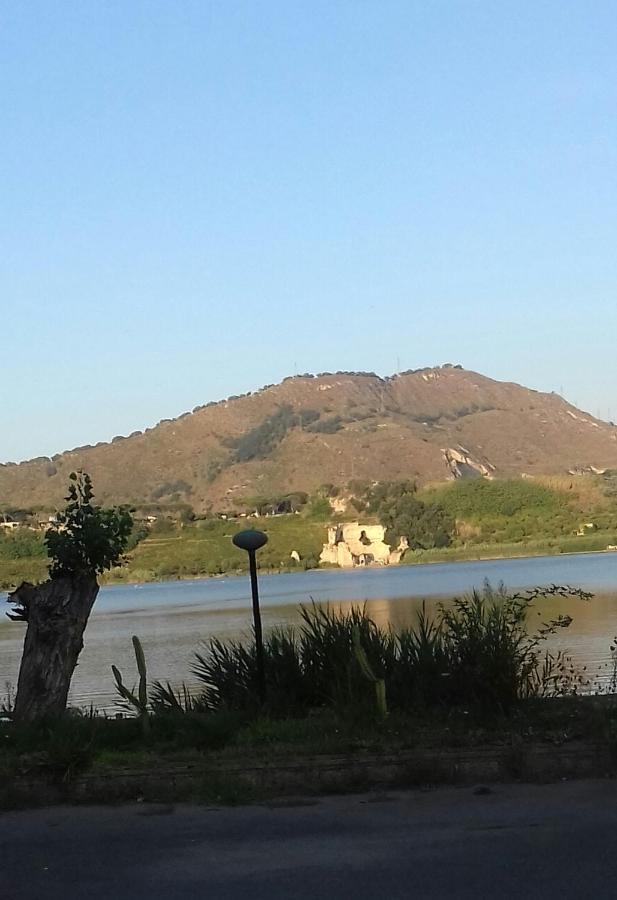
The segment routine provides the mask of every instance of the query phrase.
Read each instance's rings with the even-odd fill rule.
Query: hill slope
[[[453,472],[504,477],[526,474],[555,474],[586,467],[617,467],[617,428],[576,409],[557,395],[539,393],[515,384],[499,382],[461,368],[447,366],[408,372],[383,379],[373,374],[347,373],[292,377],[254,393],[205,406],[131,436],[17,464],[0,465],[0,509],[15,507],[53,508],[61,503],[70,471],[80,467],[92,474],[99,502],[153,503],[188,502],[197,510],[232,508],[246,498],[300,490],[310,491],[325,483],[343,485],[353,479],[380,480],[415,478],[420,484],[446,480]]]

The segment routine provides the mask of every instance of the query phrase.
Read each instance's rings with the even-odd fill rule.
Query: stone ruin
[[[381,525],[363,525],[356,522],[351,522],[328,527],[328,541],[324,544],[320,557],[320,562],[336,565],[346,568],[375,565],[382,566],[399,564],[409,545],[406,536],[400,539],[398,547],[394,550],[385,541],[385,528]]]

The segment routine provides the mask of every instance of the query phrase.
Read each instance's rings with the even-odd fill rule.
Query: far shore
[[[585,539],[581,539],[581,550],[563,550],[558,546],[540,543],[535,546],[523,545],[491,545],[483,547],[454,547],[436,550],[411,551],[399,565],[390,567],[375,565],[365,567],[373,572],[415,566],[518,559],[532,559],[544,557],[575,556],[617,553],[617,551],[594,547],[584,548]],[[102,577],[100,581],[102,586],[132,585],[199,581],[246,575],[248,570],[241,567],[214,574],[208,572],[185,574],[178,574],[144,577],[145,572],[140,569],[138,578],[132,574],[130,560],[126,567],[117,569]],[[302,574],[308,572],[325,571],[356,572],[364,567],[342,568],[326,564],[305,569],[301,564],[296,566],[266,567],[260,569],[261,575]],[[0,582],[0,592],[7,592],[23,581],[38,583],[46,577],[45,568],[34,571],[26,569],[22,572],[13,570],[10,583],[5,577],[4,583]]]
[[[343,573],[355,573],[364,568],[374,571],[383,571],[392,568],[402,568],[412,566],[421,566],[518,559],[532,559],[544,557],[571,556],[582,556],[617,553],[616,551],[606,549],[592,550],[568,551],[563,552],[556,548],[547,547],[531,553],[528,548],[521,552],[504,553],[494,552],[479,554],[457,555],[461,552],[456,550],[451,551],[451,559],[447,555],[448,551],[441,551],[442,558],[411,558],[391,567],[378,565],[344,568],[336,566],[326,565],[305,569],[300,566],[259,569],[259,574],[264,575],[305,574],[309,572],[336,571]],[[182,575],[149,579],[145,581],[119,577],[106,577],[101,580],[101,586],[132,585],[155,583],[168,583],[186,581],[218,580],[229,577],[240,577],[248,574],[248,569],[237,569],[217,574],[206,573],[193,575]]]

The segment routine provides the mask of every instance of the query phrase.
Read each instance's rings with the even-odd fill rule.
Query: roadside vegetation
[[[110,717],[89,710],[23,723],[13,723],[10,698],[5,703],[0,750],[0,794],[20,772],[66,782],[81,771],[104,772],[116,769],[188,762],[203,767],[222,755],[241,760],[272,759],[290,754],[384,751],[422,746],[445,747],[468,746],[494,741],[528,740],[539,733],[575,739],[583,719],[591,719],[598,734],[607,718],[573,704],[587,686],[584,675],[566,653],[551,651],[547,639],[572,621],[565,616],[529,632],[526,624],[545,598],[556,595],[572,598],[573,610],[590,595],[565,586],[515,593],[485,585],[484,590],[456,600],[452,606],[440,607],[434,619],[422,611],[413,626],[396,631],[379,627],[362,608],[339,614],[328,607],[304,606],[298,629],[275,629],[265,637],[266,701],[259,700],[255,642],[207,640],[195,651],[192,675],[202,687],[192,690],[184,685],[148,681],[147,654],[134,636],[135,671],[121,672],[111,664],[122,718]]]
[[[595,688],[566,652],[554,648],[549,639],[572,622],[570,614],[543,622],[542,602],[556,596],[571,600],[573,612],[592,595],[566,585],[515,592],[489,586],[440,606],[432,617],[423,609],[409,628],[382,628],[361,607],[342,612],[314,605],[302,607],[299,627],[272,630],[264,640],[265,692],[261,692],[255,637],[243,641],[207,639],[196,645],[190,677],[192,685],[149,680],[147,654],[137,634],[132,638],[136,668],[122,672],[110,661],[110,677],[117,691],[118,717],[66,708],[68,688],[82,645],[83,632],[98,591],[98,576],[121,563],[134,528],[128,510],[97,507],[88,475],[76,472],[71,478],[66,507],[43,538],[49,560],[49,580],[35,586],[23,585],[11,594],[11,619],[27,623],[27,630],[16,695],[9,691],[0,711],[0,807],[19,802],[19,785],[70,785],[81,771],[104,776],[106,792],[129,771],[150,772],[180,765],[202,774],[197,799],[227,803],[255,799],[241,768],[296,755],[388,753],[421,746],[433,753],[439,748],[473,747],[496,741],[511,749],[512,772],[520,771],[520,748],[525,742],[577,740],[581,727],[608,746],[616,729],[613,704],[597,711],[594,698],[579,696]],[[293,538],[313,526],[322,528],[319,503],[306,503]],[[378,506],[405,498],[404,510],[416,496],[410,485],[405,492],[395,488],[376,494]],[[134,546],[133,553],[166,535],[166,526],[161,525]],[[211,766],[222,757],[232,761],[232,771],[222,778]],[[14,547],[39,552],[37,539],[16,541]],[[410,771],[409,779],[435,777],[436,768],[430,764],[426,772]],[[607,691],[615,695],[617,680],[614,672]],[[173,796],[175,781],[164,777]],[[192,524],[208,534],[214,527]],[[356,786],[346,779],[345,790]]]

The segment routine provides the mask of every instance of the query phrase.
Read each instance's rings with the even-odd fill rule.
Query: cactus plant
[[[149,708],[147,688],[147,671],[144,651],[139,639],[135,634],[132,638],[139,678],[137,695],[134,688],[130,690],[123,682],[122,674],[115,665],[111,666],[115,681],[116,690],[126,705],[135,709],[143,724],[144,731],[148,731],[149,723]]]

